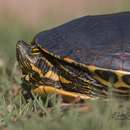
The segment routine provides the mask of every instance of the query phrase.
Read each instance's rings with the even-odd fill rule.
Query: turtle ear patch
[[[36,54],[40,52],[40,51],[36,46],[35,48],[32,48],[31,52],[33,53],[31,54]]]

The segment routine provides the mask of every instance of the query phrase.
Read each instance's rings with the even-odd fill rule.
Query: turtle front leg
[[[33,93],[40,96],[41,94],[41,96],[49,94],[55,94],[61,96],[63,100],[62,101],[60,106],[61,110],[65,111],[71,108],[71,107],[75,107],[78,111],[89,111],[90,106],[86,105],[88,104],[81,103],[81,100],[86,100],[91,99],[90,97],[83,94],[78,93],[69,91],[63,90],[63,88],[59,86],[59,89],[58,86],[54,86],[54,84],[50,84],[50,81],[49,83],[50,85],[45,84],[46,78],[42,78],[39,82],[37,80],[36,84],[34,81],[31,80],[35,77],[31,77],[31,75],[26,75],[26,76],[22,78],[22,86],[23,90],[22,88],[22,93],[26,100],[27,102],[29,98],[34,99],[33,95],[31,94]],[[49,109],[53,110],[53,107],[52,107],[50,108]]]
[[[40,85],[36,88],[32,89],[33,92],[39,95],[48,94],[57,94],[62,96],[67,99],[68,97],[68,100],[71,100],[67,102],[69,102],[75,99],[78,100],[76,99],[81,99],[85,100],[90,99],[92,98],[86,95],[74,92],[64,91],[66,90],[56,88],[53,86],[44,86],[46,85],[42,86],[44,85]]]

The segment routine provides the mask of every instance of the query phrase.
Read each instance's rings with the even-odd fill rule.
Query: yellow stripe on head
[[[45,77],[53,80],[54,81],[59,81],[59,77],[57,73],[51,70],[47,72],[44,76]]]
[[[68,84],[73,83],[71,81],[64,78],[65,77],[60,76],[60,81],[63,83]]]
[[[40,77],[43,77],[44,76],[42,70],[41,70],[34,65],[35,64],[30,63],[31,66],[33,71],[39,74]]]

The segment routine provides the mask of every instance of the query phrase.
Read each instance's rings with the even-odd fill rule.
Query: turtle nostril
[[[22,40],[21,40],[17,41],[16,47],[17,46],[19,46],[23,44],[24,43],[26,43]]]
[[[22,40],[19,40],[16,45],[16,48],[21,48],[19,47],[26,48],[28,47],[31,46]]]
[[[24,40],[20,40],[16,42],[18,43],[16,44],[21,44],[23,41]]]
[[[18,41],[16,45],[16,49],[20,48],[21,44],[21,41]]]

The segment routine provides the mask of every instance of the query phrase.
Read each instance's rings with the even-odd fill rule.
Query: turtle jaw
[[[31,60],[31,56],[29,56],[30,49],[30,45],[26,43],[23,41],[18,41],[16,45],[16,54],[17,60],[21,69],[23,74],[26,75],[31,71],[31,64],[30,66]]]

